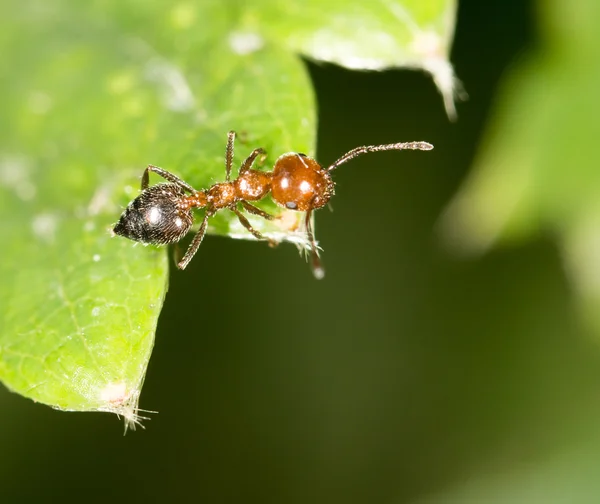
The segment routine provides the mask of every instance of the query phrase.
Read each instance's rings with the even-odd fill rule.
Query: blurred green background
[[[328,275],[316,282],[294,248],[285,244],[274,250],[256,244],[209,236],[185,273],[173,272],[139,406],[158,411],[142,430],[121,437],[122,426],[109,414],[59,413],[0,388],[0,501],[116,501],[244,503],[600,502],[600,435],[600,347],[582,327],[553,237],[541,234],[534,240],[465,260],[446,250],[437,232],[440,215],[468,174],[501,77],[537,39],[532,2],[464,0],[460,5],[452,61],[471,98],[458,106],[459,122],[449,123],[430,77],[414,72],[361,73],[307,62],[319,102],[318,158],[326,164],[356,145],[425,139],[436,145],[433,153],[386,153],[360,159],[336,172],[337,193],[332,203],[335,212],[318,211],[316,226]]]

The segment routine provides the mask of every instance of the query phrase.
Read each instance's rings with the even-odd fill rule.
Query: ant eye
[[[185,196],[183,190],[175,184],[158,184],[142,191],[138,197],[131,202],[114,228],[115,234],[140,242],[154,244],[166,244],[178,241],[189,231],[192,225],[192,214],[190,209],[181,208],[181,201]]]

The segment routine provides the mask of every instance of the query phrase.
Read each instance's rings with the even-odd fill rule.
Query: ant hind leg
[[[142,176],[141,185],[141,189],[143,190],[147,188],[149,184],[149,172],[155,173],[168,181],[178,185],[192,194],[196,192],[193,187],[178,177],[171,173],[163,169],[153,165],[148,165],[144,171]]]

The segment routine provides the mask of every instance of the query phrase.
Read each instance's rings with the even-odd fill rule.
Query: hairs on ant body
[[[242,211],[270,220],[275,217],[250,203],[261,200],[269,194],[277,205],[286,209],[305,213],[304,221],[311,252],[311,265],[315,277],[322,278],[324,273],[312,227],[312,212],[326,205],[335,192],[331,172],[341,165],[361,155],[373,152],[397,150],[430,150],[434,147],[426,142],[411,142],[357,147],[346,153],[327,168],[323,168],[315,159],[300,153],[285,153],[276,160],[272,171],[260,171],[252,168],[257,158],[265,159],[266,151],[261,148],[255,149],[241,164],[237,179],[231,180],[235,132],[229,131],[225,159],[226,180],[203,190],[197,190],[175,175],[151,164],[143,172],[141,183],[141,192],[126,208],[113,230],[116,234],[141,243],[162,245],[179,242],[190,230],[193,224],[193,208],[205,208],[204,218],[185,254],[177,264],[179,269],[185,269],[197,251],[205,235],[209,218],[224,209],[232,211],[247,230],[259,240],[269,240],[253,227]],[[168,181],[149,187],[149,172],[155,173]]]

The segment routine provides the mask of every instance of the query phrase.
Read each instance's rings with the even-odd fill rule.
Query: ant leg
[[[197,251],[202,241],[205,234],[209,217],[213,215],[212,212],[207,210],[205,214],[204,218],[198,231],[194,237],[185,254],[181,261],[177,263],[177,267],[182,270],[186,268],[186,267],[193,257]]]
[[[226,181],[230,181],[230,178],[232,166],[234,150],[234,144],[236,133],[235,131],[228,131],[228,138],[227,142],[225,159],[226,177]]]
[[[260,154],[261,158],[258,162],[263,162],[266,155],[266,151],[262,148],[257,148],[245,159],[241,166],[239,171],[239,175],[241,175],[251,168],[254,162]]]
[[[259,240],[264,241],[268,241],[270,245],[274,245],[275,243],[274,241],[266,237],[261,233],[254,228],[243,214],[237,208],[233,207],[234,208],[230,208],[237,216],[240,222],[253,236]]]
[[[193,194],[196,192],[194,188],[178,177],[171,173],[163,169],[153,165],[149,165],[144,171],[142,176],[141,185],[141,189],[143,190],[147,188],[149,184],[149,172],[153,172],[170,182],[174,183]]]
[[[267,220],[273,220],[274,216],[265,212],[264,211],[245,201],[241,201],[241,203],[245,210],[252,214],[257,215]]]
[[[306,212],[305,217],[305,225],[308,239],[310,243],[311,247],[311,268],[314,275],[316,279],[321,279],[325,276],[325,271],[319,256],[317,244],[316,244],[312,227],[312,208]]]

